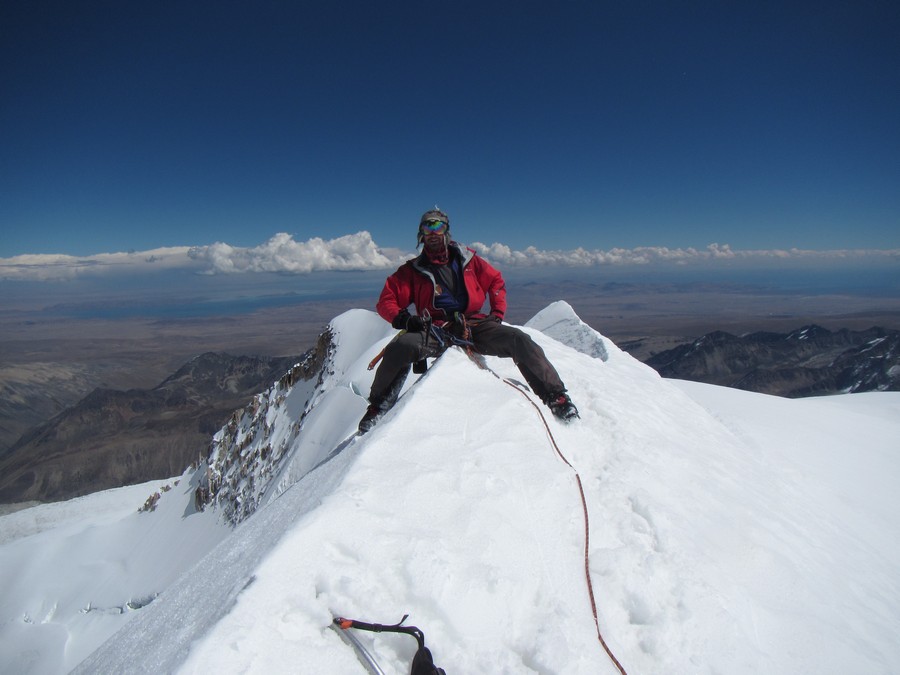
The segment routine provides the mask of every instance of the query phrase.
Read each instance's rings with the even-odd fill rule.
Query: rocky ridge
[[[740,336],[721,331],[707,334],[692,342],[655,354],[644,361],[663,376],[726,386],[757,392],[795,398],[829,394],[900,390],[900,331],[875,327],[861,331],[840,330],[831,331],[816,325],[810,325],[788,333],[758,332]]]
[[[211,505],[218,505],[227,521],[236,524],[252,514],[265,498],[276,492],[278,476],[286,453],[300,432],[307,414],[323,386],[326,375],[332,372],[331,360],[334,350],[333,334],[330,327],[321,334],[314,349],[265,391],[255,395],[246,406],[235,411],[225,425],[214,434],[201,464],[202,473],[195,494],[195,505],[200,511]]]

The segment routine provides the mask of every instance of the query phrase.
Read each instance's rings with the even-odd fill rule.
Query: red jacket
[[[423,315],[427,309],[437,324],[443,323],[444,310],[434,308],[435,282],[432,274],[422,265],[423,259],[419,257],[408,261],[387,279],[376,306],[379,315],[390,323],[399,312],[413,303],[417,314]],[[501,273],[469,248],[465,248],[455,242],[450,242],[451,256],[456,252],[462,256],[463,278],[468,297],[468,305],[465,311],[466,317],[483,318],[482,310],[486,297],[489,301],[490,312],[502,319],[506,310],[506,288]]]

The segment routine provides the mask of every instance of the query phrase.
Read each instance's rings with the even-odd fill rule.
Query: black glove
[[[402,330],[409,332],[421,332],[425,327],[425,321],[419,316],[409,314],[408,310],[403,309],[396,315],[391,324],[395,329]]]
[[[413,315],[408,318],[406,328],[407,332],[420,332],[424,330],[426,324],[422,317],[417,315]]]

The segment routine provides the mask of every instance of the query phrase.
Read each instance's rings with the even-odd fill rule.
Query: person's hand
[[[409,314],[408,310],[404,309],[399,312],[392,321],[392,327],[399,330],[405,330],[408,332],[420,332],[424,330],[425,326],[425,321],[419,316]]]
[[[406,328],[407,332],[422,332],[425,328],[425,322],[420,316],[416,315],[410,315],[407,321]]]
[[[408,311],[405,309],[403,309],[395,316],[391,323],[392,327],[399,330],[405,330],[407,322],[410,316]]]

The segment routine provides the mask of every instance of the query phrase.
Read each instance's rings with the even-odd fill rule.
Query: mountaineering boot
[[[359,434],[364,434],[374,427],[377,422],[384,413],[385,412],[379,404],[370,404],[360,421],[358,425],[358,430]]]
[[[554,416],[564,421],[569,421],[580,417],[577,409],[567,394],[563,392],[550,396],[547,401],[547,404]]]
[[[374,401],[370,396],[370,404],[360,421],[358,427],[359,434],[363,434],[370,430],[384,414],[388,412],[396,403],[404,383],[410,370],[409,365],[398,373],[390,384],[386,393],[377,396]]]

